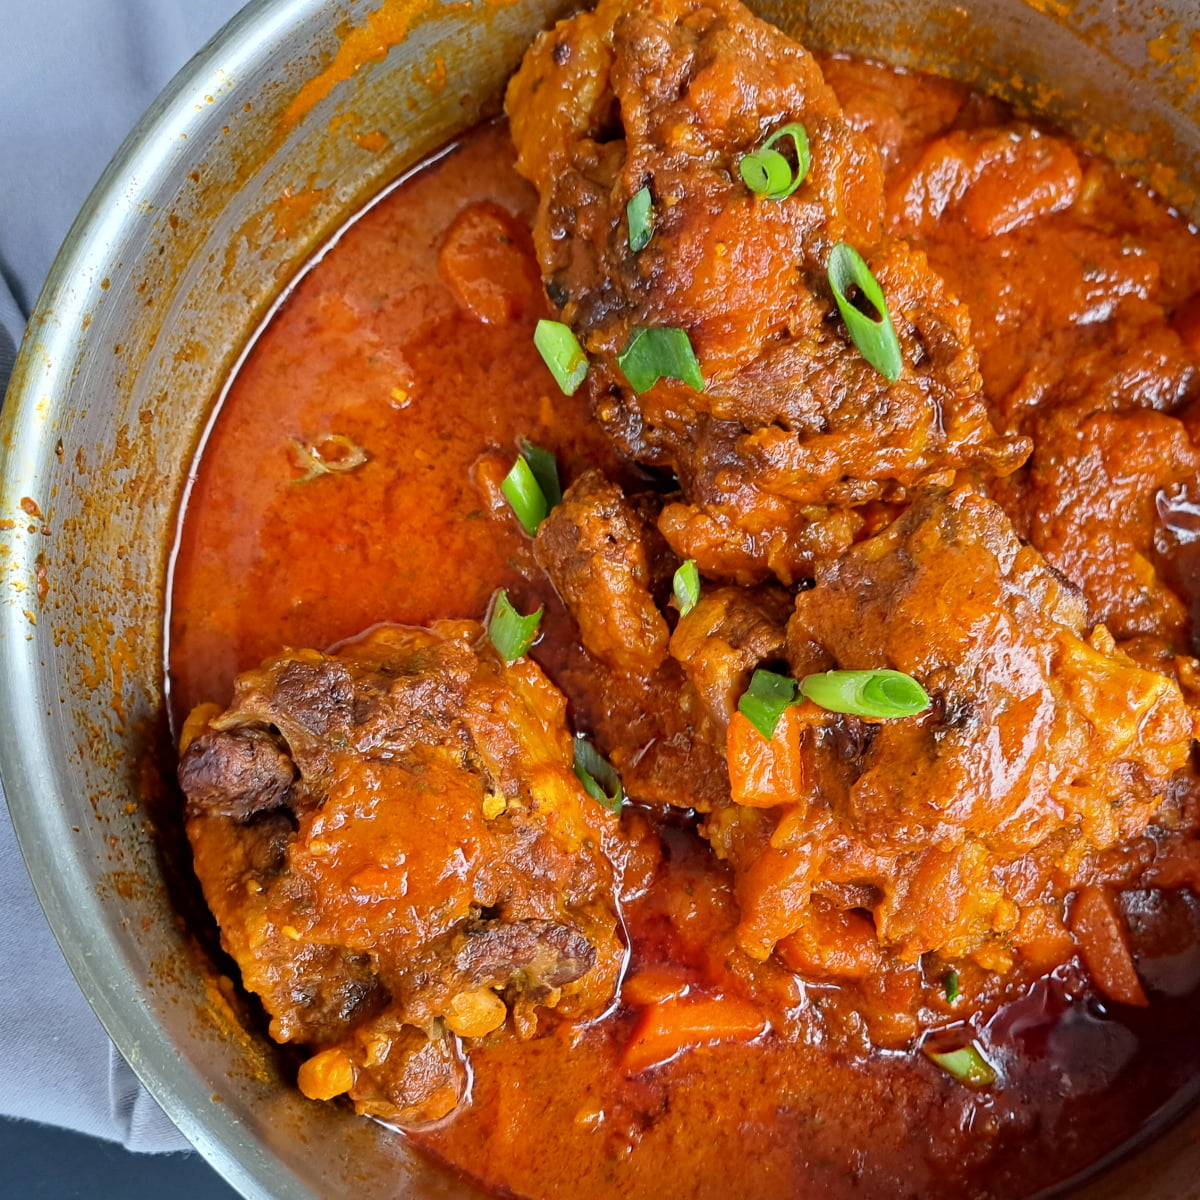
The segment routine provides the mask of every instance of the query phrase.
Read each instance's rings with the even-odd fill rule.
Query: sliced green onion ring
[[[549,512],[549,502],[524,455],[519,455],[501,485],[501,489],[521,524],[530,536],[535,536],[540,525]]]
[[[704,391],[704,382],[696,356],[686,331],[676,327],[634,328],[625,349],[617,356],[617,364],[634,391],[640,395],[648,391],[661,378],[672,378],[680,381],[698,392]]]
[[[829,283],[839,310],[854,344],[868,362],[891,382],[895,382],[901,373],[903,362],[899,341],[880,285],[858,252],[846,243],[837,243],[830,254],[827,269]],[[856,286],[879,316],[875,320],[858,309],[850,297],[850,289]]]
[[[791,677],[760,668],[754,672],[749,686],[738,701],[738,709],[754,726],[765,739],[770,741],[783,711],[796,700],[797,684]]]
[[[650,241],[654,231],[654,214],[652,198],[649,187],[644,186],[627,202],[626,211],[629,234],[629,244],[632,251],[637,252],[643,249]]]
[[[589,368],[589,361],[572,330],[564,322],[542,319],[537,324],[534,334],[534,344],[564,394],[570,396],[575,392],[585,377]]]
[[[800,691],[808,699],[830,711],[880,719],[907,717],[925,711],[930,705],[930,698],[922,686],[911,676],[898,671],[881,669],[856,671],[838,670],[806,676],[800,683]]]
[[[946,972],[943,981],[946,999],[948,1003],[952,1004],[956,1003],[961,994],[959,977],[958,972],[952,969]]]
[[[509,601],[506,590],[502,589],[495,594],[487,630],[489,639],[508,665],[527,654],[537,637],[544,610],[544,605],[528,616],[522,616]]]
[[[618,772],[598,751],[589,739],[577,735],[574,739],[574,771],[587,793],[611,813],[619,814],[624,802],[624,792]]]
[[[930,1060],[957,1080],[975,1088],[989,1087],[997,1081],[997,1072],[973,1043],[959,1049],[947,1052],[938,1052],[926,1046],[922,1048],[923,1052]]]
[[[809,144],[805,127],[797,122],[784,126],[766,140],[760,149],[744,156],[739,162],[739,172],[743,181],[752,192],[769,200],[781,200],[793,194],[807,176],[811,161]],[[794,146],[796,163],[795,169],[785,155],[773,147],[784,137],[791,137]]]
[[[523,438],[520,443],[522,456],[526,461],[546,500],[548,509],[553,508],[563,500],[556,459],[553,453],[535,445]]]
[[[696,562],[690,559],[683,562],[673,575],[673,589],[681,616],[685,616],[694,608],[700,597],[700,578]]]

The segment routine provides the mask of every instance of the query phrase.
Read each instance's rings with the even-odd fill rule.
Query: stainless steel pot
[[[192,1142],[247,1198],[458,1197],[476,1194],[411,1154],[399,1137],[338,1107],[307,1102],[280,1073],[275,1048],[242,1027],[237,1003],[177,915],[191,894],[170,791],[163,783],[163,609],[170,547],[191,464],[239,350],[315,246],[382,185],[498,105],[501,88],[534,32],[572,7],[564,0],[478,0],[444,7],[436,0],[256,0],[177,77],[131,135],[97,187],[62,249],[37,307],[5,404],[0,432],[0,522],[0,628],[0,769],[19,838],[44,909],[88,998],[137,1073]],[[965,0],[953,8],[922,0],[765,0],[758,9],[812,43],[943,70],[1042,109],[1137,171],[1192,215],[1200,213],[1200,46],[1195,1]],[[1180,1200],[1200,1195],[1200,1112],[1193,1111],[1146,1148],[1078,1193],[1090,1197]],[[387,139],[353,137],[379,129]]]

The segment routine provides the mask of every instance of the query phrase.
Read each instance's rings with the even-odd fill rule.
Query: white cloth
[[[6,387],[16,345],[56,251],[93,185],[133,124],[178,69],[241,7],[242,0],[0,0],[0,395]],[[189,1145],[158,1108],[117,1053],[74,982],[40,910],[17,848],[6,806],[0,805],[0,1102],[0,1114],[58,1125],[149,1152],[187,1150]]]

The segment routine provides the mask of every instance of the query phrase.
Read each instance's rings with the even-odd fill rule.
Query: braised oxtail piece
[[[593,1017],[611,1001],[623,953],[618,934],[613,869],[602,848],[613,837],[614,819],[585,793],[575,773],[563,698],[528,658],[506,666],[472,622],[440,622],[429,629],[387,628],[330,656],[309,650],[284,654],[238,677],[233,703],[223,711],[204,705],[189,722],[179,771],[198,878],[245,984],[264,1003],[276,1041],[301,1043],[314,1053],[300,1068],[299,1086],[315,1099],[347,1093],[359,1111],[410,1126],[439,1118],[457,1107],[467,1082],[459,1040],[532,1037],[544,1019]]]
[[[586,382],[594,413],[628,457],[675,472],[685,497],[664,510],[659,525],[676,552],[712,575],[750,584],[772,574],[787,584],[810,574],[814,563],[843,549],[862,533],[869,501],[901,502],[922,485],[966,467],[985,477],[1011,473],[1030,452],[1025,437],[997,435],[985,412],[967,310],[952,297],[920,251],[885,233],[883,175],[878,150],[850,126],[811,54],[732,0],[606,1],[540,37],[509,86],[507,104],[520,170],[540,192],[534,236],[547,294],[593,360]],[[797,189],[777,200],[749,188],[739,166],[777,132],[794,123],[803,127],[811,165]],[[895,330],[898,359],[881,371],[859,328],[861,319]],[[628,204],[646,188],[652,214],[630,234]],[[887,321],[869,298],[881,288]]]
[[[1119,649],[1104,626],[1089,624],[1083,595],[1014,534],[1001,508],[968,488],[926,494],[886,530],[818,569],[815,587],[799,594],[788,626],[786,656],[796,680],[830,670],[893,669],[918,680],[932,699],[928,709],[899,720],[833,713],[807,700],[790,708],[771,740],[795,764],[793,789],[765,801],[742,781],[747,763],[730,753],[733,804],[706,817],[705,832],[716,852],[734,865],[740,909],[739,945],[754,958],[776,955],[806,977],[838,979],[862,991],[861,1007],[878,1042],[901,1044],[945,1013],[943,977],[952,968],[973,1009],[987,1008],[1073,955],[1088,940],[1067,904],[1073,893],[1124,878],[1139,862],[1123,851],[1146,833],[1176,783],[1185,783],[1197,718],[1172,677],[1140,667]]]

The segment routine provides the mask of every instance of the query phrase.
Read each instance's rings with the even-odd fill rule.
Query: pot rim
[[[0,713],[0,777],[19,846],[40,905],[72,973],[112,1041],[161,1108],[194,1147],[232,1187],[251,1200],[318,1200],[315,1194],[262,1147],[227,1106],[215,1103],[197,1072],[180,1070],[178,1050],[142,998],[143,983],[133,976],[104,917],[101,898],[80,874],[62,870],[57,848],[63,831],[55,770],[58,697],[40,685],[41,638],[33,636],[22,604],[12,599],[0,607]],[[33,310],[0,413],[0,475],[6,500],[39,494],[39,456],[54,428],[50,418],[71,392],[73,370],[86,345],[87,315],[97,300],[97,282],[107,276],[120,231],[138,212],[129,194],[146,192],[167,172],[178,146],[201,125],[205,103],[228,75],[246,72],[321,5],[321,0],[251,0],[179,70],[131,130],[93,188],[57,254]],[[10,576],[29,582],[35,580],[37,543],[19,538],[7,566]]]

